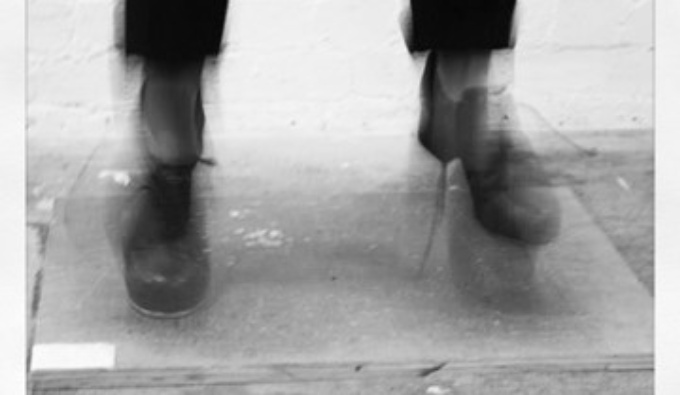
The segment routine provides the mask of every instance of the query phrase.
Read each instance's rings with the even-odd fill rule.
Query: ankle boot
[[[520,242],[533,245],[547,244],[558,235],[560,215],[558,202],[549,187],[549,179],[543,170],[538,157],[531,149],[527,141],[521,138],[518,132],[511,132],[507,130],[489,130],[485,120],[488,96],[487,89],[470,89],[464,93],[462,101],[457,110],[457,133],[463,134],[456,140],[466,147],[461,152],[461,157],[473,202],[475,215],[480,224],[493,233]]]
[[[422,146],[443,164],[458,158],[463,163],[474,205],[474,214],[480,224],[490,232],[517,241],[530,244],[545,244],[554,239],[558,233],[559,223],[558,203],[548,188],[548,178],[542,171],[537,157],[526,144],[520,144],[520,140],[508,132],[487,129],[487,90],[482,88],[467,89],[459,102],[446,96],[441,82],[437,77],[437,52],[431,52],[428,57],[421,83],[421,112],[418,139]]]
[[[123,243],[124,275],[130,301],[133,308],[144,315],[163,318],[171,318],[185,315],[196,309],[205,298],[209,280],[209,264],[202,250],[201,234],[197,230],[199,226],[192,212],[191,189],[191,173],[194,166],[170,166],[156,165],[150,171],[145,184],[131,201],[128,210],[128,222]]]
[[[437,56],[436,52],[432,51],[428,55],[421,80],[420,89],[420,98],[421,102],[420,117],[417,135],[420,144],[432,155],[443,164],[447,163],[456,158],[456,155],[454,151],[455,145],[448,141],[452,136],[452,132],[454,127],[450,116],[455,113],[455,103],[443,100],[436,75],[437,61]],[[445,129],[444,133],[440,132]]]
[[[166,240],[176,240],[182,237],[186,234],[191,214],[192,206],[192,179],[193,165],[183,166],[156,165],[150,173],[148,180],[148,185],[150,189],[154,205],[157,209],[161,228],[161,236]]]

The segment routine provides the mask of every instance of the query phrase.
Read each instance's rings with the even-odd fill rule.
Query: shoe
[[[537,157],[529,147],[528,143],[521,144],[517,132],[513,135],[506,131],[489,129],[487,124],[488,92],[485,88],[474,88],[466,90],[458,102],[445,95],[442,84],[436,75],[437,55],[433,51],[427,59],[421,83],[421,113],[417,139],[423,147],[443,164],[459,158],[465,170],[474,206],[474,214],[480,224],[490,232],[523,243],[536,245],[545,244],[553,240],[558,235],[560,218],[557,200],[548,188],[548,178],[542,170]]]
[[[147,184],[151,192],[149,196],[152,200],[152,204],[156,208],[161,227],[161,236],[165,241],[177,240],[186,234],[192,209],[192,174],[194,166],[178,166],[156,165],[150,173]]]
[[[466,178],[473,202],[475,216],[481,225],[490,232],[524,244],[533,245],[542,245],[553,241],[559,233],[560,212],[558,203],[554,195],[550,190],[548,179],[537,162],[537,158],[531,152],[514,150],[511,139],[503,138],[498,141],[495,150],[489,149],[491,157],[487,168],[483,170],[465,169]]]
[[[462,161],[474,205],[476,219],[490,232],[525,244],[536,245],[546,244],[554,240],[559,232],[560,215],[558,202],[550,189],[549,177],[543,170],[538,157],[517,131],[501,130],[487,130],[488,126],[480,124],[486,115],[480,108],[486,108],[488,93],[485,89],[470,89],[464,93],[462,101],[457,109],[457,119],[458,131],[465,135],[460,139],[467,147],[463,150]]]
[[[145,184],[129,203],[125,217],[126,224],[122,246],[124,265],[124,276],[130,303],[135,310],[145,315],[158,318],[174,318],[186,315],[198,308],[205,298],[209,282],[209,263],[203,252],[201,235],[192,211],[191,190],[191,173],[194,166],[184,166],[180,167],[156,165],[149,173]]]
[[[456,103],[446,98],[441,89],[439,81],[436,77],[437,53],[433,51],[427,57],[420,86],[421,106],[417,137],[421,145],[432,155],[443,164],[447,163],[456,158],[455,145],[451,140],[452,133],[439,133],[440,130],[454,131],[455,125],[449,115],[456,112]]]

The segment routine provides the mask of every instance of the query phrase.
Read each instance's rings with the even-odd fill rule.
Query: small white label
[[[115,347],[113,344],[99,343],[64,344],[54,343],[52,344],[38,344],[33,347],[31,369],[32,371],[45,370],[109,369],[115,368]]]

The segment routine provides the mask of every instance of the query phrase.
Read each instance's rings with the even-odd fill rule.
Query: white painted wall
[[[518,47],[515,55],[516,93],[522,100],[536,106],[558,128],[563,130],[649,128],[653,127],[653,82],[654,50],[653,29],[654,9],[652,0],[524,0]]]
[[[232,0],[226,41],[228,47],[220,65],[219,82],[213,78],[207,95],[210,105],[213,133],[410,133],[416,123],[419,79],[422,63],[414,62],[404,49],[398,21],[402,0]],[[541,113],[552,126],[564,131],[652,127],[653,4],[652,0],[523,0],[518,46],[515,52],[514,78],[505,76],[502,81],[514,80],[513,88],[519,102]],[[123,133],[114,121],[115,108],[132,104],[132,91],[121,94],[120,73],[113,54],[113,0],[28,0],[28,64],[29,142],[64,144],[78,139],[81,148],[88,145],[82,142],[106,132]],[[506,73],[513,70],[499,61]]]

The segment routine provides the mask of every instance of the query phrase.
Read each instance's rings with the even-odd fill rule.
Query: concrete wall
[[[650,0],[525,0],[516,59],[516,91],[523,100],[537,107],[558,129],[594,129],[649,128],[653,126],[654,2]]]
[[[232,0],[227,31],[227,50],[207,92],[215,133],[334,133],[398,133],[412,130],[416,122],[419,75],[423,64],[413,61],[403,46],[398,20],[402,5],[401,0]],[[523,0],[518,47],[514,54],[514,74],[503,56],[498,57],[503,81],[514,80],[514,92],[524,111],[541,114],[542,120],[563,131],[652,127],[653,2],[649,0]],[[98,138],[104,133],[123,133],[114,121],[116,112],[132,105],[134,84],[123,90],[121,72],[114,55],[113,10],[114,0],[28,0],[28,137],[32,147],[53,143],[59,146]]]

